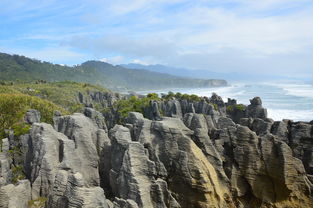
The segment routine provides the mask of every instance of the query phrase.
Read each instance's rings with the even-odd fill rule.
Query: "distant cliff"
[[[9,81],[14,81],[18,80],[27,81],[41,80],[50,81],[69,81],[84,82],[101,85],[107,88],[117,90],[132,90],[178,88],[207,87],[225,86],[228,83],[224,80],[212,79],[196,79],[180,77],[162,73],[152,72],[147,70],[135,69],[129,69],[119,66],[114,66],[110,64],[98,61],[88,61],[82,64],[73,67],[58,65],[31,59],[23,56],[4,54],[6,53],[0,53],[0,80]]]

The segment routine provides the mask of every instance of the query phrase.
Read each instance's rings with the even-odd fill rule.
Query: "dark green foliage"
[[[242,104],[237,104],[235,105],[226,106],[228,107],[226,109],[228,110],[226,111],[230,113],[236,111],[234,110],[243,111],[246,109],[246,106]]]
[[[0,86],[0,92],[19,93],[25,94],[38,97],[43,99],[48,100],[64,108],[71,113],[78,112],[82,112],[84,105],[78,102],[78,96],[79,92],[85,95],[89,92],[107,92],[108,90],[102,87],[88,84],[86,83],[80,83],[67,81],[61,82],[55,82],[51,83],[42,81],[37,83],[19,83],[12,86]]]
[[[19,137],[17,136],[23,135],[28,133],[31,127],[29,124],[22,122],[14,124],[13,124],[11,128],[14,132],[14,136]]]
[[[15,166],[14,166],[11,168],[12,172],[12,183],[15,184],[20,180],[26,179],[25,178],[25,174],[23,172],[23,167],[19,165]]]
[[[41,114],[41,119],[43,122],[52,123],[53,113],[56,109],[57,110],[65,114],[68,113],[64,109],[48,101],[36,97],[20,94],[0,94],[0,138],[3,138],[5,135],[5,130],[8,129],[15,130],[17,134],[23,134],[28,131],[29,127],[28,125],[24,124],[24,115],[28,109],[34,109],[38,110]]]
[[[179,92],[176,93],[176,94],[170,91],[169,93],[168,91],[168,94],[164,96],[164,99],[168,100],[173,98],[185,100],[191,101],[195,101],[197,102],[201,101],[201,97],[198,96],[194,94],[188,95],[190,94],[182,94]]]
[[[0,76],[1,84],[15,84],[11,81],[18,83],[20,79],[24,82],[36,81],[39,85],[47,81],[51,82],[68,80],[70,81],[83,82],[93,84],[98,84],[114,90],[137,89],[147,89],[145,88],[156,89],[174,87],[209,87],[219,82],[221,86],[228,84],[223,80],[211,80],[191,79],[174,76],[166,74],[158,73],[145,70],[128,69],[120,66],[115,66],[99,61],[89,61],[73,67],[58,65],[27,58],[23,56],[4,54],[6,53],[0,53]]]
[[[123,120],[127,117],[129,112],[137,112],[144,113],[144,109],[149,106],[150,102],[150,101],[155,100],[160,100],[160,99],[156,93],[151,93],[146,96],[148,97],[140,98],[139,98],[135,96],[131,96],[129,99],[125,100],[120,100],[115,103],[115,107],[120,117],[120,121],[118,122],[123,122]]]

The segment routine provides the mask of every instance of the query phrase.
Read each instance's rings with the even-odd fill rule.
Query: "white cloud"
[[[70,0],[61,5],[55,0],[49,0],[42,3],[38,0],[32,2],[28,0],[22,0],[15,3],[6,9],[0,8],[0,12],[10,12],[15,11],[18,20],[24,17],[36,17],[36,25],[45,27],[35,27],[27,33],[18,38],[31,41],[51,41],[56,44],[61,43],[60,54],[56,53],[58,49],[47,46],[41,50],[24,51],[33,56],[58,62],[67,58],[71,60],[79,60],[89,58],[98,59],[115,64],[130,60],[140,63],[158,63],[195,68],[206,68],[217,71],[229,71],[234,70],[244,72],[254,70],[265,73],[276,71],[282,73],[309,72],[313,67],[312,59],[313,49],[313,5],[312,0],[264,0],[260,1],[248,0],[198,0],[194,1],[186,0],[136,0],[132,1],[120,0],[113,1],[107,0]],[[55,24],[54,18],[59,15],[63,19]],[[70,11],[61,14],[62,8]],[[23,7],[21,14],[17,11]],[[31,6],[26,9],[27,2]],[[49,12],[48,18],[44,15]]]
[[[131,62],[131,63],[144,65],[148,65],[153,64],[139,59],[133,59]]]
[[[4,47],[0,50],[6,53],[13,54],[17,54],[27,56],[27,57],[36,59],[49,62],[61,64],[77,64],[77,59],[81,59],[86,60],[91,59],[86,54],[75,52],[70,48],[66,47],[50,47],[39,49],[33,50],[35,49],[15,48],[10,48]]]
[[[114,57],[101,58],[100,61],[116,65],[116,64],[120,64],[124,61],[124,57],[122,56],[112,56]]]

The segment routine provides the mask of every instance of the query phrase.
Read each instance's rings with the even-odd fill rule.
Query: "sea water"
[[[214,92],[221,96],[226,103],[228,97],[229,98],[236,99],[238,103],[249,104],[249,100],[257,96],[261,97],[264,106],[268,111],[268,117],[275,120],[290,119],[296,121],[309,121],[313,120],[313,84],[285,83],[273,83],[251,84],[246,84],[240,83],[238,84],[232,84],[226,87],[212,88],[204,88],[182,89],[177,89],[154,91],[152,92],[161,93],[167,93],[168,91],[185,93],[190,94],[195,94],[199,96],[205,96],[210,97]],[[142,92],[143,93],[147,93],[150,91]]]

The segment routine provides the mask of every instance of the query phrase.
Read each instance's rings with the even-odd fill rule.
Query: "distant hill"
[[[45,80],[50,82],[55,81],[69,81],[84,82],[101,85],[107,88],[115,90],[130,90],[149,89],[182,88],[203,87],[224,86],[228,84],[225,80],[217,79],[203,79],[187,78],[141,69],[131,69],[120,66],[114,66],[105,62],[95,61],[88,61],[80,65],[72,67],[59,65],[32,59],[23,56],[0,53],[0,80],[9,81],[13,81],[20,80],[24,81]]]
[[[131,69],[142,69],[151,71],[155,72],[171,74],[171,75],[185,77],[205,79],[209,78],[212,79],[218,78],[219,79],[224,79],[230,81],[258,81],[267,80],[288,79],[287,77],[281,76],[265,75],[245,73],[241,73],[233,72],[227,73],[211,71],[206,69],[192,69],[175,67],[162,65],[158,64],[154,65],[146,65],[131,63],[127,64],[123,64],[119,66]]]

